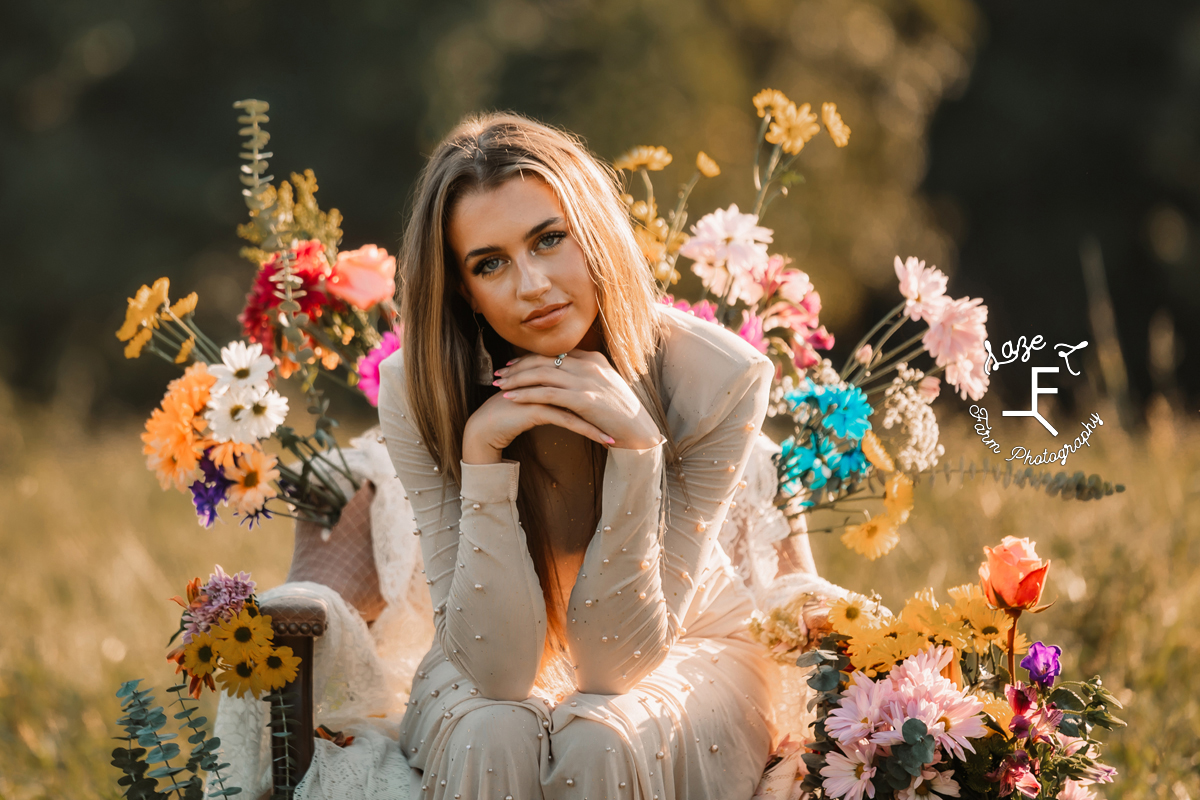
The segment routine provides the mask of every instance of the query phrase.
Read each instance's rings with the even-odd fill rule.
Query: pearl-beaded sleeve
[[[664,465],[664,445],[640,451],[610,448],[606,465],[600,530],[593,536],[571,595],[566,626],[580,691],[599,694],[625,694],[662,662],[676,639],[683,635],[682,620],[699,588],[696,579],[712,558],[718,535],[764,417],[774,368],[770,361],[739,341],[722,341],[716,325],[710,330],[676,330],[676,349],[695,354],[686,368],[693,378],[679,380],[672,403],[679,469]],[[658,527],[663,486],[668,494],[661,553]]]
[[[516,505],[519,463],[509,460],[493,465],[462,465],[462,487],[440,474],[434,460],[408,417],[401,350],[380,364],[379,407],[381,429],[392,461],[413,509],[434,611],[435,635],[447,657],[488,699],[525,701],[533,687],[546,633],[545,608],[540,584],[519,522]]]

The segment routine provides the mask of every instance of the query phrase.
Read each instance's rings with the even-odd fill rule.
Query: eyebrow
[[[557,216],[545,220],[532,228],[526,234],[525,239],[529,239],[540,233],[548,227],[562,222],[562,218]],[[467,253],[464,260],[469,261],[473,258],[502,250],[500,246],[490,245],[474,249]]]

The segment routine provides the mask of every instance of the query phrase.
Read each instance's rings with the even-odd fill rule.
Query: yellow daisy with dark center
[[[244,660],[231,664],[233,665],[217,674],[217,681],[229,696],[243,697],[248,690],[256,699],[262,692],[262,684],[253,664],[250,660]]]
[[[290,647],[283,646],[273,650],[267,657],[257,664],[256,668],[262,685],[267,690],[274,691],[279,689],[296,678],[301,659],[294,655]]]
[[[268,656],[273,635],[270,625],[270,617],[253,613],[248,609],[243,609],[240,613],[216,627],[213,632],[217,654],[231,664],[247,661],[259,662]]]
[[[189,675],[199,677],[213,673],[217,666],[218,658],[214,646],[214,639],[209,633],[201,632],[194,635],[190,643],[185,647],[183,655],[183,666]]]

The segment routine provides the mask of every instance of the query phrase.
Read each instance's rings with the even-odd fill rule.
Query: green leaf
[[[832,661],[836,659],[836,654],[820,650],[813,650],[801,654],[796,661],[796,666],[801,667],[806,667],[815,666],[826,661]]]
[[[1063,685],[1056,688],[1049,696],[1049,701],[1055,704],[1058,708],[1070,711],[1081,711],[1086,707],[1086,703],[1080,695]]]
[[[164,766],[150,771],[146,773],[146,777],[153,778],[159,778],[170,777],[185,771],[185,767],[168,767]]]
[[[903,723],[902,730],[905,743],[912,745],[918,745],[928,733],[928,729],[924,722],[918,719],[909,719]]]

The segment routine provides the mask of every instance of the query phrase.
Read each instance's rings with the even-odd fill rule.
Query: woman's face
[[[566,217],[555,192],[539,176],[517,176],[496,187],[469,193],[460,198],[450,214],[447,236],[461,275],[460,291],[475,312],[482,314],[495,331],[518,351],[553,356],[576,348],[599,350],[600,336],[593,326],[599,310],[596,289],[589,272],[583,250],[568,229]]]

